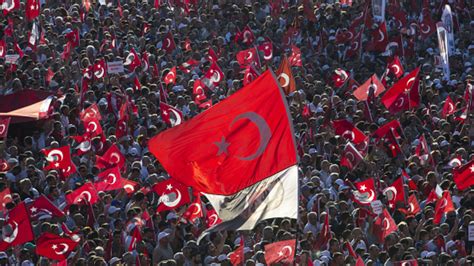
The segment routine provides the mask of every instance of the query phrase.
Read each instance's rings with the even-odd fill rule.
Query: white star
[[[167,190],[171,190],[173,188],[171,184],[168,184],[167,186]]]
[[[55,163],[54,165],[55,167],[59,167],[59,163]]]
[[[392,203],[390,203],[389,206],[391,208],[393,208],[394,207]]]
[[[279,251],[278,254],[281,258],[283,256],[283,252],[281,251]]]
[[[229,147],[230,143],[226,142],[225,138],[223,135],[221,139],[219,142],[215,142],[212,144],[215,144],[219,149],[217,153],[217,157],[218,156],[224,153],[225,153],[227,156],[228,152],[227,148]]]
[[[32,213],[33,213],[37,211],[37,208],[35,207],[33,207],[30,209]]]
[[[52,246],[53,251],[54,250],[57,249],[57,245],[55,244],[53,245]]]
[[[470,167],[471,174],[473,172],[474,172],[474,165]]]
[[[168,115],[168,113],[166,110],[164,111],[163,112],[164,115]]]
[[[361,191],[364,191],[368,188],[364,185],[362,185],[360,188]]]

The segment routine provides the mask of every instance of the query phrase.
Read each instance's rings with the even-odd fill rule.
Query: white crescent
[[[403,262],[402,261],[401,266],[409,265],[407,266],[411,265],[407,262]]]
[[[126,58],[125,63],[124,61],[124,65],[128,65],[132,63],[134,60],[135,55],[133,53],[129,53],[129,54]]]
[[[196,203],[193,203],[192,206],[196,206],[196,211],[193,212],[192,215],[196,215],[200,214],[202,210],[201,211],[201,207],[200,204]]]
[[[427,34],[431,31],[431,27],[428,25],[422,24],[421,29],[422,33]],[[427,28],[427,30],[425,30],[425,25]]]
[[[397,191],[395,187],[391,186],[384,189],[383,194],[385,194],[386,195],[388,200],[391,201],[395,200],[395,199],[397,196]]]
[[[160,202],[164,204],[166,206],[172,208],[178,205],[178,204],[181,200],[182,196],[180,191],[177,189],[175,189],[175,192],[176,196],[175,200],[171,201],[170,202],[169,195],[170,194],[163,194],[160,198]]]
[[[135,191],[134,185],[133,187],[131,184],[127,184],[122,187],[126,190],[130,190],[131,192]]]
[[[351,50],[355,51],[356,50],[357,50],[359,46],[359,42],[357,41],[355,42],[353,42],[351,46]],[[354,45],[355,43],[355,47]]]
[[[246,73],[245,80],[246,78],[249,82],[253,80],[254,78],[253,74],[251,72],[247,72],[249,73]]]
[[[256,151],[252,154],[244,157],[236,156],[240,160],[248,161],[253,160],[261,155],[265,150],[270,140],[272,133],[270,128],[265,119],[258,114],[254,112],[246,112],[236,116],[229,126],[230,129],[234,123],[239,120],[245,118],[249,120],[256,125],[259,131],[260,139],[259,146]]]
[[[62,243],[60,243],[59,246],[63,246],[63,249],[59,251],[54,250],[55,253],[59,255],[62,255],[66,253],[69,249],[69,245]]]
[[[0,56],[3,56],[4,52],[4,47],[2,46],[0,46]]]
[[[144,63],[143,71],[147,71],[149,67],[149,65],[148,60],[142,60]]]
[[[378,29],[380,39],[376,41],[378,42],[379,42],[379,43],[384,41],[385,37],[383,32],[379,29],[379,31]]]
[[[92,121],[88,123],[88,131],[91,132],[95,132],[97,130],[98,126],[96,122]],[[92,124],[92,129],[91,127]]]
[[[354,132],[350,130],[347,130],[342,133],[342,137],[343,137],[351,141],[353,141],[355,138],[355,134]]]
[[[209,226],[212,226],[216,224],[218,220],[217,214],[213,214],[209,216],[209,222],[210,220]],[[211,223],[211,219],[212,217],[212,221]]]
[[[351,152],[347,152],[345,155],[351,163],[351,164],[355,161],[355,157],[353,153]],[[349,158],[350,157],[352,158]]]
[[[89,202],[90,202],[92,197],[90,192],[88,191],[83,191],[76,199],[77,202],[81,202],[83,199],[84,198]]]
[[[394,74],[397,75],[398,75],[400,71],[400,67],[396,64],[394,64],[393,66],[392,64],[392,69],[394,69]]]
[[[443,199],[442,203],[441,204],[440,209],[442,209],[446,207],[447,205],[447,199]]]
[[[6,1],[2,4],[2,8],[5,10],[10,11],[14,9],[15,7],[15,2],[14,0],[10,0],[10,4],[8,6],[8,0]]]
[[[8,194],[4,196],[2,202],[2,206],[4,207],[7,205],[5,204],[12,201],[12,197],[11,194]],[[9,201],[7,200],[10,199]]]
[[[404,97],[400,97],[402,98],[399,98],[395,104],[397,107],[403,107],[404,105]]]
[[[385,217],[382,222],[382,227],[386,221],[386,224],[384,228],[384,230],[388,230],[390,227],[390,223],[388,219],[388,218]]]
[[[4,124],[1,124],[0,127],[0,135],[3,135],[5,131],[6,127]]]
[[[197,86],[195,90],[195,94],[200,95],[200,94],[204,94],[204,91],[201,85],[200,85],[198,86]]]
[[[177,111],[173,109],[170,109],[170,110],[174,115],[176,118],[176,119],[173,123],[172,121],[173,126],[174,126],[178,125],[182,123],[182,121],[181,117]]]
[[[285,257],[287,257],[292,256],[290,255],[294,252],[293,251],[292,247],[291,247],[287,245],[285,246],[281,249],[281,250]],[[286,251],[288,251],[288,255],[287,253]]]
[[[448,103],[448,113],[451,113],[454,109],[453,103],[449,102]]]
[[[170,47],[171,45],[171,40],[168,38],[165,39],[165,40],[167,44],[165,46],[166,49]]]
[[[410,78],[407,82],[407,86],[408,88],[406,89],[411,88],[412,84],[411,86],[410,83],[413,83],[415,79],[415,77]]]
[[[264,56],[263,56],[265,60],[271,60],[273,55],[273,51],[269,49],[271,48],[270,47],[269,45],[265,45],[264,48]],[[269,56],[265,55],[265,51],[267,51],[270,50],[270,54],[268,55]]]
[[[245,59],[247,60],[251,60],[253,57],[253,53],[250,51],[248,51],[246,56]]]
[[[363,193],[361,193],[357,190],[353,191],[354,196],[356,197],[358,201],[364,204],[368,204],[374,200],[375,196],[375,192],[372,189],[367,192]]]
[[[55,162],[62,161],[64,157],[63,152],[59,150],[55,149],[56,150],[52,150],[48,155],[46,159],[50,162]]]
[[[111,185],[115,184],[117,179],[117,178],[116,174],[112,173],[109,173],[107,176],[106,180],[104,181],[107,183]],[[113,178],[112,179],[112,182],[109,182],[109,177]]]
[[[215,70],[212,70],[212,74],[211,79],[212,82],[217,83],[221,81],[221,76],[219,72],[220,71]]]
[[[15,226],[15,228],[10,236],[6,237],[3,233],[3,240],[8,243],[12,243],[16,238],[18,234],[18,222],[17,224],[14,220],[13,223]]]
[[[173,71],[169,71],[167,75],[168,76],[167,79],[170,80],[174,80],[175,78],[175,73]]]
[[[243,35],[244,37],[243,42],[245,43],[249,41],[249,37],[250,33],[249,31],[245,31]]]
[[[64,170],[61,172],[65,173],[69,173],[71,169],[71,166],[67,166],[69,167],[64,171]]]
[[[286,73],[281,73],[278,77],[278,78],[280,82],[281,87],[286,87],[288,86],[290,82],[289,77]],[[281,80],[279,79],[283,79],[284,81],[283,85],[281,81]]]
[[[96,77],[100,79],[101,78],[103,77],[105,72],[103,67],[101,66],[100,65],[100,70],[99,70],[95,72],[94,73]]]
[[[78,147],[82,152],[85,152],[90,150],[91,146],[91,144],[89,140],[87,140],[82,142],[81,142]]]
[[[350,35],[346,38],[349,40],[352,40],[354,36],[352,32],[351,31],[347,31],[347,35],[348,34]]]
[[[413,203],[409,203],[409,209],[408,209],[410,213],[411,211],[411,214],[414,210],[414,204]]]
[[[118,163],[120,161],[120,157],[118,153],[115,152],[111,154],[110,158],[113,159],[115,159],[110,161],[113,163]]]
[[[378,89],[378,85],[374,84],[370,84],[372,85],[369,85],[368,89],[369,88],[367,91],[367,94],[371,93],[370,92],[370,88],[371,86],[374,90],[374,95],[375,95]]]

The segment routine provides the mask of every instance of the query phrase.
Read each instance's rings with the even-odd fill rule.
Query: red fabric
[[[371,45],[373,50],[376,51],[380,52],[384,52],[388,43],[388,35],[386,27],[385,21],[378,26],[378,28],[373,31],[372,32],[372,37],[373,39]]]
[[[1,202],[0,207],[0,211],[4,211],[5,209],[6,204],[12,202],[12,198],[10,188],[6,188],[0,192],[0,196]],[[0,171],[3,171],[1,168]]]
[[[255,38],[255,37],[252,30],[251,29],[247,24],[241,32],[239,38],[236,37],[236,38],[241,40],[243,44],[250,45],[254,42]]]
[[[125,164],[125,160],[126,160],[124,156],[120,151],[118,147],[114,144],[103,154],[105,155],[101,156],[96,156],[96,166],[100,169],[106,168],[110,168],[118,165],[121,170]]]
[[[363,157],[359,151],[349,142],[350,143],[347,143],[341,156],[340,165],[345,166],[350,170],[357,166],[358,163],[363,160]]]
[[[71,47],[70,47],[71,49],[76,47],[79,46],[80,42],[80,37],[79,30],[77,29],[75,29],[65,35],[65,37],[68,41],[69,44],[70,42]]]
[[[193,92],[194,100],[197,104],[199,104],[203,101],[207,99],[207,97],[204,90],[204,85],[200,79],[195,79],[197,80],[194,80],[193,88]]]
[[[404,215],[417,215],[421,210],[417,199],[414,193],[408,198],[408,205],[407,209],[398,209],[402,212],[406,214]]]
[[[474,185],[474,160],[471,160],[471,161],[464,165],[460,167],[455,168],[453,171],[453,179],[456,184],[457,188],[462,191],[467,189],[473,185]]]
[[[367,100],[372,88],[373,88],[373,93],[375,98],[376,97],[386,90],[385,89],[385,88],[375,74],[374,74],[360,86],[353,92],[354,97],[360,101],[364,101]]]
[[[224,79],[224,74],[221,69],[217,64],[216,62],[213,62],[207,71],[204,75],[203,80],[205,83],[207,87],[211,87],[216,86]]]
[[[258,55],[256,47],[245,50],[239,51],[236,55],[237,62],[239,63],[241,67],[243,67],[257,62],[258,58]]]
[[[11,118],[10,117],[2,118],[0,116],[0,138],[6,138],[8,133],[8,130]]]
[[[80,119],[82,120],[86,120],[89,118],[95,118],[101,121],[102,117],[98,108],[96,104],[94,103],[87,108],[80,112]]]
[[[351,123],[344,119],[340,119],[342,120],[337,120],[333,121],[333,125],[335,132],[336,135],[339,135],[355,144],[358,144],[364,142],[367,138],[367,136],[360,130]]]
[[[46,158],[49,163],[43,170],[57,169],[61,170],[62,174],[66,177],[75,172],[76,168],[71,160],[70,147],[68,146],[64,146],[56,149],[43,149],[42,151]]]
[[[8,233],[4,232],[0,241],[0,251],[4,251],[11,247],[13,247],[34,240],[34,235],[31,226],[31,222],[27,213],[25,204],[22,202],[15,207],[9,211],[6,220],[3,225],[4,229],[8,226],[11,230]]]
[[[273,58],[273,43],[269,40],[268,40],[261,44],[262,45],[257,46],[257,49],[263,53],[263,59],[266,61],[271,61]]]
[[[253,82],[211,108],[179,126],[166,130],[148,141],[150,150],[160,162],[169,174],[178,181],[199,191],[210,194],[231,195],[276,173],[296,164],[296,150],[285,103],[272,72],[266,71]],[[186,135],[186,141],[182,140]]]
[[[213,226],[221,223],[222,221],[217,214],[218,213],[214,210],[216,209],[209,209],[211,210],[207,210],[206,215],[206,224],[207,228],[209,228]]]
[[[45,232],[37,239],[36,244],[36,252],[38,255],[46,257],[50,259],[55,260],[61,261],[66,260],[69,255],[75,248],[79,243],[74,241],[67,237],[62,237],[51,233]]]
[[[435,21],[431,18],[431,13],[429,9],[425,8],[423,8],[422,13],[423,19],[419,24],[420,31],[421,37],[422,39],[426,39],[430,36],[436,32],[436,25]]]
[[[443,118],[445,118],[450,115],[455,113],[455,106],[453,101],[449,95],[448,96],[445,101],[443,107],[441,114]]]
[[[362,205],[368,205],[377,198],[375,187],[374,179],[372,178],[367,179],[367,180],[355,183],[356,190],[354,191],[353,192],[353,197],[354,201]]]
[[[35,220],[39,219],[43,216],[48,217],[49,220],[53,217],[61,217],[65,215],[62,211],[51,202],[46,196],[42,195],[36,199],[30,204],[27,206],[27,210],[29,214],[29,216],[31,220]]]
[[[244,74],[243,82],[244,86],[248,85],[249,84],[259,76],[259,75],[255,69],[251,66],[247,66],[249,67],[246,67]]]
[[[407,75],[401,79],[396,83],[385,93],[381,99],[381,101],[388,110],[392,113],[396,113],[405,110],[416,108],[420,104],[419,85],[420,78],[419,75],[420,68],[418,67]]]
[[[94,74],[96,78],[97,79],[101,79],[107,75],[106,63],[105,59],[101,59],[95,64],[94,64],[93,68]]]
[[[347,59],[352,58],[358,56],[361,49],[361,45],[362,37],[361,31],[358,31],[356,35],[353,38],[350,44],[349,50],[348,48],[345,53],[345,58]]]
[[[119,168],[117,166],[112,168],[111,168],[104,171],[98,174],[98,182],[94,183],[94,186],[97,191],[108,191],[115,190],[123,188],[122,178],[120,172]]]
[[[190,204],[185,212],[182,217],[189,222],[193,224],[196,219],[203,217],[203,214],[201,200],[199,196],[197,196],[194,201]]]
[[[388,66],[388,70],[394,75],[398,78],[399,78],[403,75],[404,71],[404,69],[398,56],[395,56],[392,61]]]
[[[401,125],[399,121],[400,120],[393,120],[389,122],[378,128],[372,135],[378,139],[386,137],[392,130],[393,129],[394,134],[396,138],[399,138],[400,136],[399,130],[401,130]]]
[[[162,102],[160,102],[161,118],[162,116],[163,121],[167,123],[169,125],[174,126],[180,124],[183,120],[183,116],[182,112],[178,109]],[[171,115],[173,115],[173,120],[171,120]]]
[[[171,31],[167,33],[167,34],[163,40],[162,49],[164,49],[167,53],[171,53],[175,50],[176,46],[173,36],[171,32]]]
[[[402,177],[399,177],[398,179],[393,182],[391,186],[387,187],[384,191],[384,193],[388,200],[390,209],[391,208],[395,208],[397,202],[402,201],[400,202],[405,202],[405,193],[404,188],[403,186],[404,182]]]
[[[164,83],[168,85],[169,84],[175,84],[176,80],[176,76],[177,72],[176,67],[172,67],[167,73],[164,77],[163,79]]]
[[[39,16],[40,10],[40,5],[39,0],[26,0],[25,9],[25,17],[29,20],[31,21],[32,20]]]
[[[172,210],[190,202],[190,198],[188,188],[182,184],[172,178],[167,180],[160,182],[153,186],[153,190],[158,194],[159,198],[158,203],[157,212],[160,212],[168,210]]]
[[[264,245],[265,255],[265,260],[267,265],[271,265],[273,263],[278,263],[276,262],[292,264],[293,263],[296,251],[296,239],[281,241],[270,244]]]
[[[123,179],[122,181],[123,187],[126,193],[129,194],[133,194],[135,191],[138,184],[138,183],[128,179]]]
[[[319,234],[317,236],[314,245],[313,245],[316,250],[324,250],[327,245],[332,237],[329,222],[329,216],[330,215],[326,214],[324,222],[321,230]]]
[[[390,214],[387,209],[384,209],[383,213],[374,221],[374,234],[376,235],[380,242],[383,242],[386,237],[393,232],[399,229],[398,228],[398,227]]]
[[[340,68],[337,68],[334,72],[332,76],[333,83],[336,88],[341,88],[346,82],[349,78],[349,74],[344,70]]]
[[[136,69],[134,68],[141,66],[141,62],[139,57],[138,55],[132,47],[124,63],[124,65],[128,65],[130,72],[132,72]]]
[[[418,264],[417,259],[411,259],[413,260],[409,260],[399,261],[393,262],[393,266],[418,266]]]
[[[92,183],[88,182],[83,185],[65,196],[67,204],[85,204],[83,203],[88,202],[91,204],[95,204],[99,199],[99,197],[95,188]]]
[[[293,45],[292,44],[291,50],[292,52],[289,58],[288,59],[290,63],[291,66],[296,66],[301,67],[302,65],[301,54],[301,50],[297,47]]]
[[[243,265],[245,256],[244,251],[244,247],[245,245],[243,235],[241,235],[240,240],[240,244],[238,248],[232,252],[232,253],[229,258],[232,265]]]
[[[277,71],[276,72],[277,78],[280,84],[280,85],[285,93],[287,95],[296,90],[296,83],[293,76],[290,63],[287,57],[285,56],[284,56]]]
[[[451,195],[449,191],[444,191],[442,197],[436,202],[434,218],[433,222],[436,224],[439,224],[444,214],[455,210],[453,202],[451,198]]]
[[[82,121],[85,129],[87,133],[94,137],[96,136],[100,136],[103,134],[103,130],[101,126],[100,122],[97,118],[93,117],[89,117],[82,120]]]
[[[216,53],[212,47],[209,47],[208,54],[208,60],[213,63],[217,62],[218,58],[217,54]]]

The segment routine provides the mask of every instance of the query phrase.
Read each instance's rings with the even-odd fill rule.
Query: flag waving
[[[266,71],[253,82],[211,108],[179,126],[167,130],[149,140],[149,148],[173,179],[204,194],[216,210],[223,222],[215,227],[215,230],[231,229],[250,230],[261,220],[278,217],[296,218],[297,210],[297,182],[296,151],[287,106],[273,72]]]
[[[268,266],[272,264],[278,262],[291,264],[293,262],[296,251],[296,239],[281,241],[270,244],[264,245],[265,253],[265,260]]]
[[[25,205],[23,201],[14,208],[8,212],[8,215],[3,225],[2,230],[2,236],[0,239],[0,251],[4,251],[10,247],[16,246],[32,240],[34,239],[33,230],[32,232],[31,223]]]
[[[79,243],[74,241],[68,237],[63,237],[51,233],[45,232],[38,238],[36,242],[37,246],[36,251],[37,254],[51,259],[61,261],[67,259],[69,255],[75,248]]]

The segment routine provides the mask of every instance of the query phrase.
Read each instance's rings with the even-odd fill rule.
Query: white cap
[[[120,262],[121,259],[117,257],[114,257],[109,260],[109,265],[114,264],[112,263]]]
[[[421,257],[424,258],[429,258],[436,255],[436,252],[430,251],[425,251],[421,252]]]
[[[171,212],[167,214],[166,219],[166,220],[177,219],[178,217],[175,212]]]
[[[112,214],[116,212],[121,210],[121,209],[112,205],[111,205],[108,210],[108,214]]]
[[[164,238],[169,236],[169,233],[162,231],[164,232],[160,232],[158,236],[158,241],[159,241]]]

